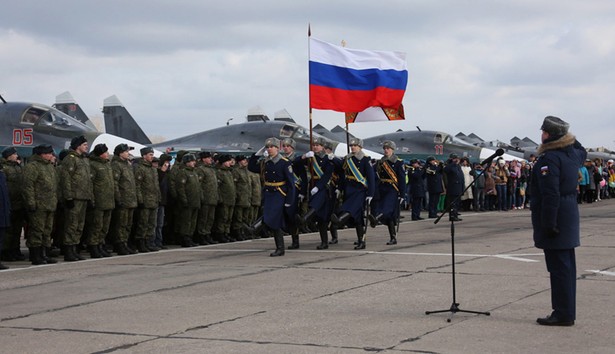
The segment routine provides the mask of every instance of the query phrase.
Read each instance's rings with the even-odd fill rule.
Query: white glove
[[[264,148],[263,146],[262,148],[258,150],[255,154],[255,156],[263,156],[263,154],[266,150],[265,146]]]
[[[302,203],[305,198],[305,195],[299,194],[298,197],[299,203]]]
[[[370,196],[366,197],[366,199],[365,199],[367,204],[370,204],[373,198],[374,197],[368,197]]]
[[[314,157],[314,153],[313,151],[309,151],[303,155],[302,156],[303,159],[305,159],[309,158]]]
[[[336,189],[335,192],[336,199],[339,199],[341,195],[342,192],[340,191],[342,190]]]
[[[329,160],[333,160],[335,157],[336,156],[332,153],[331,153],[327,155],[329,159]]]
[[[268,150],[267,152],[266,149],[263,153],[263,155],[265,158],[269,156]]]
[[[290,204],[285,203],[284,206],[288,208],[289,207],[292,205]]]
[[[316,194],[319,190],[318,187],[313,187],[311,191],[310,192],[310,193],[312,196]]]

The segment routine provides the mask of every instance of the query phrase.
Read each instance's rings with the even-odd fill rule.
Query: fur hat
[[[290,138],[286,138],[282,140],[282,145],[290,146],[294,149],[296,149],[296,143],[294,139]]]
[[[123,152],[127,151],[134,150],[134,147],[128,146],[127,144],[123,143],[121,143],[116,146],[114,150],[114,155],[119,155]]]
[[[186,164],[187,163],[192,161],[196,161],[196,157],[191,153],[187,153],[189,154],[185,154],[182,158],[182,163]]]
[[[232,160],[232,156],[230,155],[226,155],[220,155],[218,159],[218,163],[222,164],[228,161]]]
[[[104,153],[108,151],[106,144],[97,144],[94,148],[92,152],[95,156],[100,156]]]
[[[238,162],[245,160],[246,160],[246,157],[243,155],[238,155],[235,157],[235,161]]]
[[[72,138],[70,145],[70,148],[74,150],[81,145],[87,142],[87,139],[82,135]]]
[[[15,147],[8,147],[2,151],[2,157],[6,159],[7,158],[12,155],[17,153],[17,151]]]
[[[171,155],[164,153],[160,155],[159,159],[159,163],[162,164],[167,161],[170,161],[174,158]]]
[[[320,137],[315,137],[313,140],[313,144],[316,145],[320,145],[324,147],[326,143],[326,140],[324,138]]]
[[[390,140],[385,140],[383,143],[383,148],[389,148],[393,150],[397,149],[396,148],[396,143]]]
[[[148,153],[152,153],[154,152],[153,148],[149,147],[145,147],[141,149],[140,150],[141,156],[144,156],[148,154]]]
[[[53,153],[54,151],[51,145],[47,144],[42,144],[33,148],[33,154],[39,155],[44,154]]]
[[[203,159],[212,157],[212,154],[210,152],[204,151],[200,151],[198,155],[200,159]]]
[[[267,139],[266,139],[265,143],[265,147],[274,146],[279,148],[280,146],[280,140],[274,137],[272,137]]]
[[[356,145],[362,148],[363,147],[363,143],[362,139],[356,138],[351,138],[348,145],[353,146],[351,145]]]
[[[546,132],[551,136],[557,137],[565,135],[568,133],[569,125],[568,123],[557,117],[553,116],[546,116],[540,129]]]

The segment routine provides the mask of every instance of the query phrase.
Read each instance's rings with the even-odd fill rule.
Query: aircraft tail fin
[[[118,136],[145,145],[152,144],[151,140],[150,140],[130,114],[115,95],[113,95],[104,100],[103,110],[106,133]]]
[[[57,109],[66,114],[78,120],[83,123],[92,128],[97,129],[92,121],[88,117],[84,112],[79,105],[75,100],[69,91],[64,92],[56,96],[56,101],[53,106]]]

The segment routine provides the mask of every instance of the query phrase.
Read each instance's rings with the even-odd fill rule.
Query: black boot
[[[78,260],[85,260],[85,258],[80,255],[80,249],[79,245],[72,245],[72,251],[74,255],[77,259]]]
[[[297,234],[298,235],[293,234],[292,236],[291,234],[292,241],[291,245],[288,246],[288,249],[298,249],[300,248],[299,241],[299,235]]]
[[[281,230],[275,230],[274,232],[273,230],[275,244],[276,246],[276,250],[270,254],[271,257],[282,256],[284,256],[285,252],[284,243],[282,232]]]
[[[321,240],[321,244],[315,248],[319,249],[317,250],[328,249],[328,230],[327,225],[323,222],[319,222],[318,225],[319,232]]]
[[[136,254],[138,253],[137,250],[136,250],[129,246],[127,242],[124,242],[123,245],[125,247],[129,254]]]
[[[194,247],[198,245],[194,243],[193,243],[192,239],[190,236],[184,235],[183,239],[182,237],[182,242],[181,246],[184,247]]]
[[[329,244],[338,244],[338,232],[337,228],[333,225],[331,225],[330,229],[331,237],[331,242],[330,240]]]
[[[258,235],[261,231],[263,226],[264,226],[263,217],[259,217],[252,225],[245,225],[244,223],[244,229],[255,238],[258,238],[254,236]]]
[[[121,256],[125,255],[129,255],[130,253],[125,244],[125,243],[120,242],[115,245],[115,252],[118,253],[116,254]]]
[[[97,245],[89,245],[88,248],[89,253],[91,258],[102,258],[102,256]]]
[[[210,236],[209,234],[204,236],[205,239],[208,244],[217,244],[218,242],[211,237],[211,234]]]
[[[338,228],[345,225],[347,221],[350,217],[351,216],[350,213],[346,212],[344,212],[338,217],[334,212],[331,217],[331,222]]]
[[[5,270],[10,268],[4,265],[0,262],[0,270]]]
[[[53,264],[57,263],[57,260],[51,257],[51,248],[43,247],[41,247],[41,255],[47,264]]]
[[[357,250],[364,249],[366,248],[366,243],[364,239],[363,226],[359,225],[356,226],[357,240],[358,238],[357,245],[353,248]]]
[[[310,208],[303,217],[300,217],[297,213],[297,219],[298,225],[300,225],[302,226],[310,222],[316,212],[316,209]]]
[[[218,243],[227,243],[228,241],[224,236],[223,234],[216,234],[215,233],[214,238]]]
[[[34,265],[40,265],[47,264],[47,263],[42,257],[42,247],[40,246],[38,247],[29,247],[31,264]]]
[[[13,259],[14,257],[15,261],[24,261],[26,258],[24,254],[21,251],[20,247],[17,247],[12,250]]]
[[[395,223],[392,221],[390,221],[387,226],[388,226],[388,230],[390,235],[390,240],[385,244],[389,245],[393,245],[397,244],[396,235],[396,230]]]
[[[102,244],[97,245],[99,252],[100,253],[102,257],[110,257],[112,256],[107,250],[104,243],[100,243]]]
[[[198,245],[208,245],[209,243],[205,237],[204,235],[198,234],[195,236],[195,240]]]
[[[370,213],[368,216],[368,219],[372,228],[375,228],[378,224],[383,215],[384,214],[380,213],[379,214],[375,216]]]
[[[12,261],[16,261],[16,259],[13,254],[13,251],[11,250],[2,250],[0,257],[0,261],[7,261],[11,262]]]
[[[79,261],[79,259],[75,254],[72,248],[74,246],[64,246],[64,261],[68,262],[72,262]]]
[[[148,253],[149,251],[150,250],[146,247],[145,240],[146,239],[138,239],[137,242],[137,249],[139,253]]]

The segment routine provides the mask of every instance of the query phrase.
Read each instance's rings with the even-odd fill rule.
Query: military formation
[[[167,153],[155,158],[153,148],[141,148],[139,158],[132,157],[134,148],[123,143],[114,147],[112,153],[105,144],[97,144],[92,151],[84,135],[71,139],[70,148],[56,155],[50,145],[40,145],[33,148],[32,155],[25,164],[12,147],[2,151],[0,185],[6,185],[5,209],[4,240],[0,245],[2,261],[23,261],[26,257],[21,250],[21,236],[25,237],[29,260],[34,265],[54,263],[60,254],[68,262],[83,260],[84,250],[93,258],[158,251],[170,244],[178,244],[184,247],[240,241],[253,238],[274,237],[276,250],[270,256],[285,255],[284,234],[290,234],[292,241],[287,249],[299,249],[299,233],[318,230],[321,241],[317,249],[326,249],[338,242],[337,229],[348,226],[357,229],[356,249],[365,249],[367,226],[382,223],[389,227],[391,245],[396,243],[395,227],[399,221],[400,201],[406,198],[406,173],[403,162],[394,155],[394,142],[385,142],[383,160],[374,161],[363,153],[361,139],[353,139],[350,143],[351,152],[343,158],[334,155],[329,144],[323,138],[314,138],[311,151],[297,156],[293,139],[267,138],[264,148],[250,157],[200,152],[178,151],[174,159]]]

